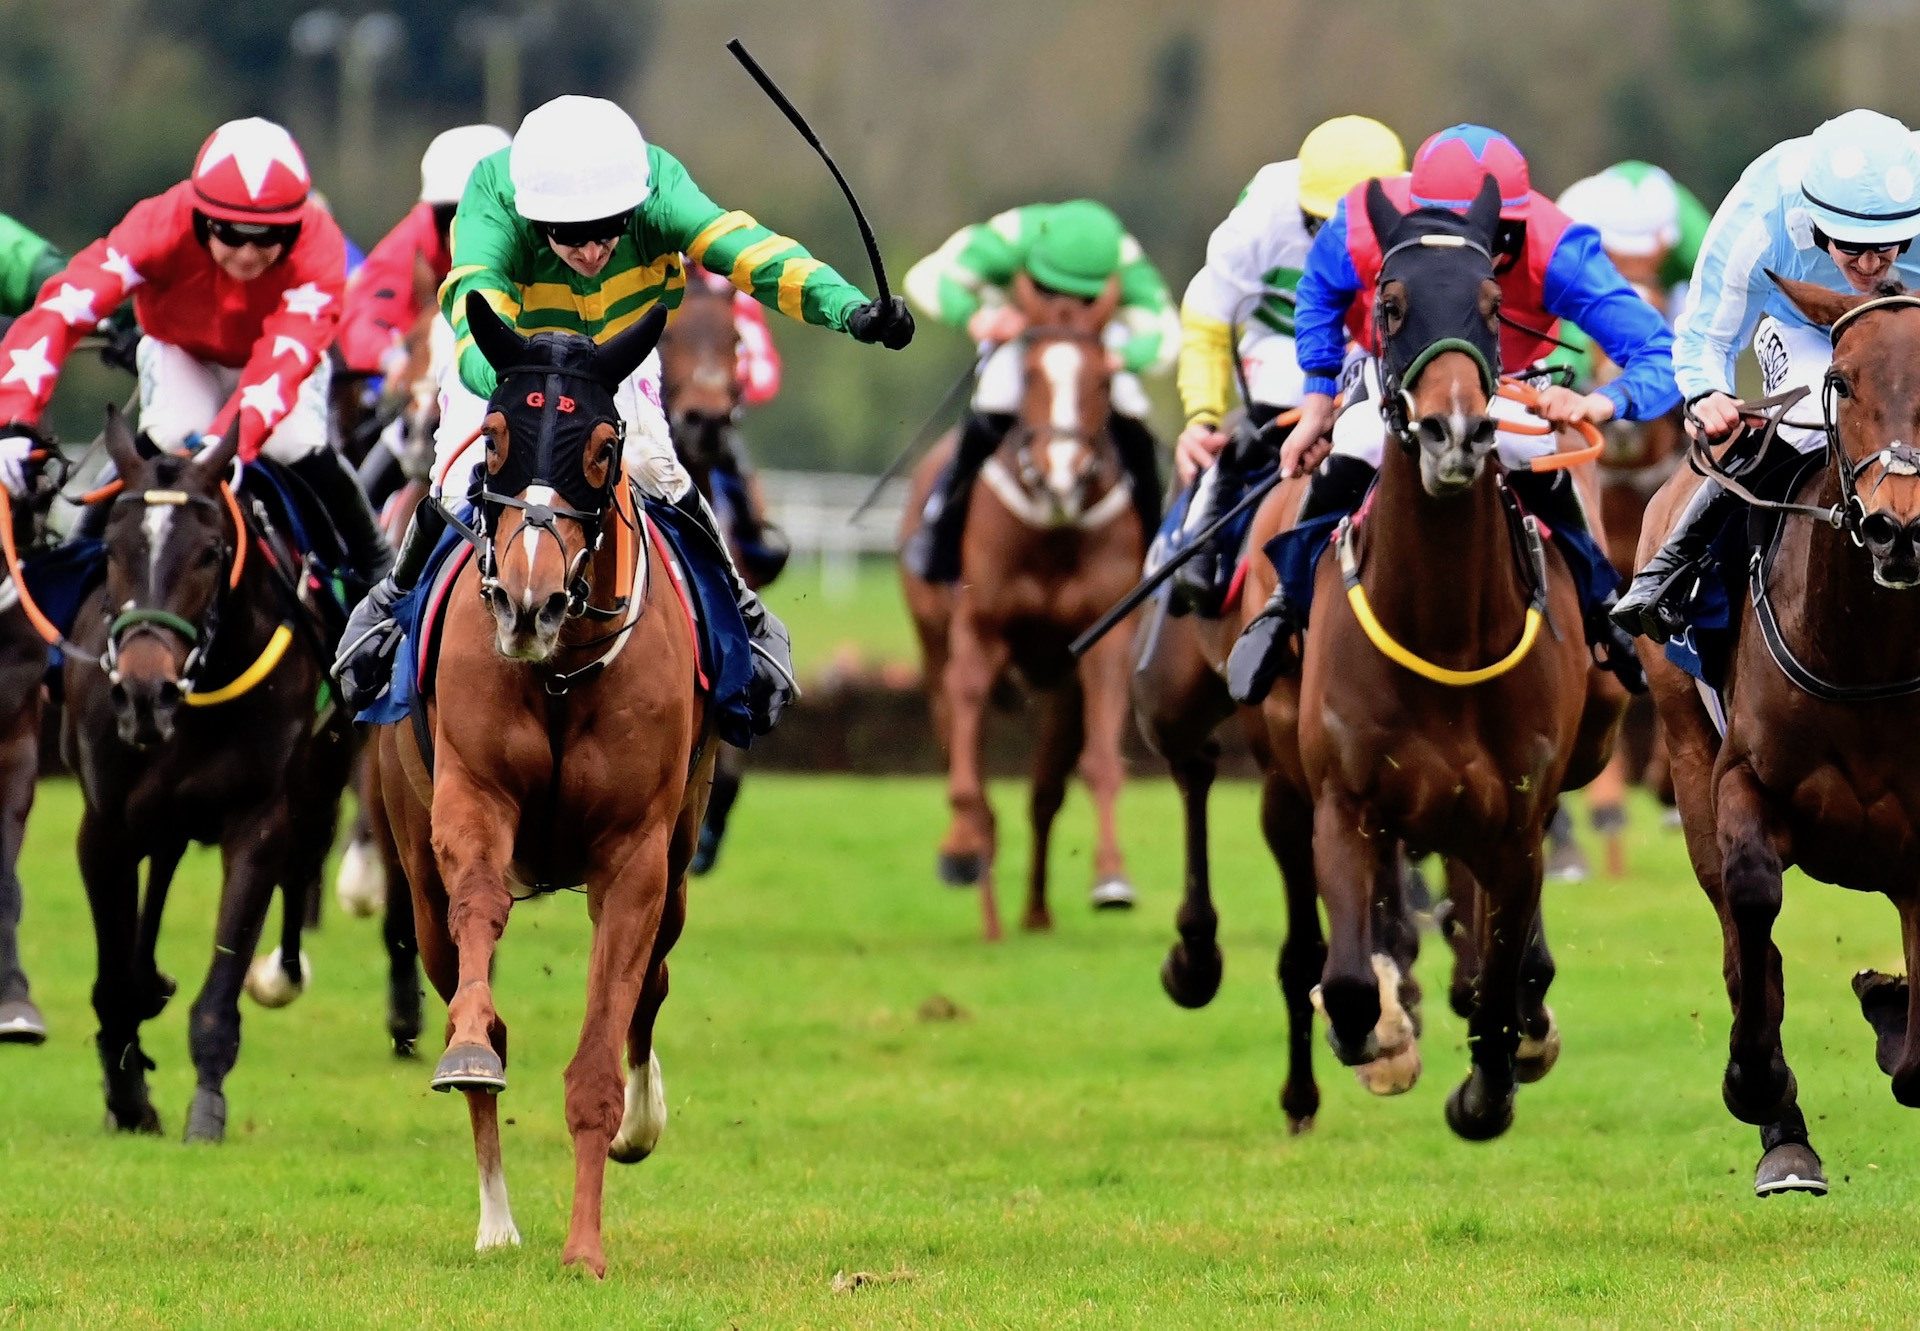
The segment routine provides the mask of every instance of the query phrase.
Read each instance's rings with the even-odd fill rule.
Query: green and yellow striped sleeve
[[[1117,318],[1130,334],[1122,350],[1122,366],[1130,372],[1159,372],[1173,364],[1181,342],[1181,323],[1166,284],[1135,239],[1129,235],[1123,238],[1119,276],[1121,294]]]
[[[848,313],[868,298],[794,239],[774,232],[743,211],[721,209],[699,189],[676,158],[655,146],[649,149],[653,170],[652,192],[645,207],[645,218],[667,244],[684,253],[688,260],[727,278],[735,287],[790,318],[844,332]]]
[[[507,150],[503,149],[476,166],[458,209],[451,234],[452,267],[440,290],[440,305],[456,336],[455,355],[461,381],[472,393],[489,398],[497,380],[493,369],[475,345],[467,325],[466,306],[468,294],[477,290],[509,324],[518,324],[520,304],[512,274],[520,265],[529,241],[519,233],[525,226],[514,211],[507,173]]]

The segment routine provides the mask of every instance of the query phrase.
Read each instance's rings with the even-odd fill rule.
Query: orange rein
[[[33,599],[27,587],[13,534],[12,495],[0,485],[0,553],[4,554],[5,568],[15,587],[21,608],[38,635],[50,646],[65,648],[65,638]],[[229,589],[237,589],[245,567],[248,542],[247,529],[238,501],[227,482],[221,481],[221,496],[235,525],[237,534],[234,560],[229,577]],[[93,503],[118,493],[123,487],[123,482],[118,479],[83,497],[83,503]]]
[[[1597,460],[1604,452],[1605,442],[1597,427],[1590,422],[1582,420],[1574,423],[1574,427],[1587,442],[1580,448],[1535,457],[1529,461],[1530,470],[1537,473],[1568,469]],[[1503,379],[1498,386],[1496,396],[1519,403],[1530,410],[1537,408],[1539,391],[1523,381]],[[1546,421],[1532,422],[1500,420],[1498,430],[1520,435],[1543,436],[1554,433],[1559,427]]]

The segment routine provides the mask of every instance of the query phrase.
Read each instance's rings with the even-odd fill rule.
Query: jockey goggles
[[[208,235],[233,248],[252,246],[262,249],[291,246],[297,241],[301,228],[299,223],[267,224],[237,222],[220,218],[207,217],[203,214]]]
[[[1829,236],[1820,227],[1815,227],[1813,233],[1816,247],[1824,251],[1830,247],[1850,257],[1859,257],[1866,254],[1892,251],[1903,255],[1914,242],[1911,238],[1901,241],[1870,241],[1866,242],[1841,240]]]
[[[612,243],[627,231],[633,217],[633,209],[628,209],[605,218],[576,222],[539,222],[535,224],[541,234],[553,243],[569,247],[577,247],[597,243]]]

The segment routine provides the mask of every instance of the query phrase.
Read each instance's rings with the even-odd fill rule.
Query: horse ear
[[[1367,181],[1365,200],[1368,219],[1381,250],[1389,247],[1389,238],[1398,226],[1403,215],[1388,198],[1378,177]]]
[[[1796,308],[1812,323],[1823,328],[1830,327],[1849,310],[1863,303],[1872,297],[1837,292],[1821,285],[1784,278],[1770,269],[1764,269],[1766,274]]]
[[[499,317],[480,291],[472,291],[467,295],[466,312],[469,332],[488,363],[498,372],[525,359],[526,340]]]
[[[237,413],[224,436],[216,443],[203,449],[195,456],[191,465],[192,471],[210,486],[217,485],[227,474],[237,453],[240,440],[240,425]]]
[[[1498,182],[1492,174],[1483,175],[1481,186],[1466,214],[1467,223],[1470,229],[1486,238],[1487,247],[1490,251],[1497,238],[1502,201]]]
[[[667,320],[667,309],[662,305],[655,305],[642,318],[609,341],[594,349],[586,372],[609,389],[614,388],[632,374],[656,347]]]
[[[106,423],[102,438],[105,447],[118,475],[123,479],[132,475],[140,466],[143,460],[133,433],[119,407],[109,402],[106,409]]]
[[[1112,319],[1119,305],[1122,292],[1118,274],[1111,276],[1100,294],[1090,305],[1087,323],[1097,335]]]

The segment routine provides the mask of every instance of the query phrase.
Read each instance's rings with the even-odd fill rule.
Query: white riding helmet
[[[1801,190],[1815,225],[1831,239],[1862,244],[1892,245],[1913,240],[1920,232],[1920,151],[1911,132],[1899,121],[1872,110],[1856,109],[1822,123],[1810,136]]]
[[[463,195],[469,176],[480,160],[509,145],[512,139],[506,130],[490,124],[475,124],[456,127],[442,132],[432,140],[422,157],[420,201],[429,204],[457,203]]]
[[[1637,172],[1616,166],[1576,182],[1559,197],[1557,206],[1573,220],[1589,225],[1600,233],[1603,246],[1610,254],[1635,257],[1651,256],[1673,247],[1679,236],[1679,203],[1677,190],[1671,177],[1661,168],[1636,163]]]
[[[604,99],[565,94],[535,109],[525,117],[512,141],[509,165],[518,212],[529,221],[563,223],[599,220],[633,209],[647,199],[651,185],[646,143],[636,123],[619,105]]]

